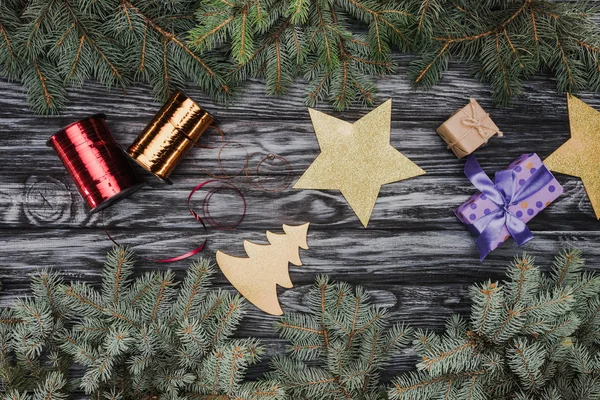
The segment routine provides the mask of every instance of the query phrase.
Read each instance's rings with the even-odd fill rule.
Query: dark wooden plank
[[[265,230],[280,232],[281,225],[310,221],[309,250],[301,252],[304,266],[290,268],[294,289],[278,291],[285,310],[306,310],[306,294],[317,274],[329,274],[335,279],[363,285],[373,292],[373,300],[391,308],[393,321],[405,321],[417,327],[440,330],[446,318],[454,313],[469,313],[468,288],[472,282],[503,278],[506,265],[521,251],[509,240],[480,264],[472,238],[451,212],[474,191],[462,172],[462,164],[448,151],[434,129],[472,97],[476,97],[506,135],[492,140],[476,154],[489,174],[505,166],[521,153],[536,152],[544,158],[569,138],[565,96],[555,92],[553,80],[538,76],[524,86],[526,94],[514,108],[500,109],[492,105],[489,88],[472,80],[464,67],[454,65],[434,91],[425,92],[412,89],[404,76],[410,56],[398,56],[399,74],[379,79],[380,101],[393,97],[391,143],[429,173],[425,176],[384,186],[368,229],[364,229],[341,195],[333,191],[298,191],[290,189],[280,193],[267,193],[236,179],[248,202],[248,215],[236,231],[209,231],[206,256],[212,257],[217,249],[243,257],[243,239],[265,243]],[[70,92],[69,110],[59,117],[32,116],[20,85],[0,80],[0,280],[4,285],[0,306],[7,306],[17,297],[28,294],[29,275],[42,268],[56,268],[67,280],[76,279],[98,284],[104,253],[112,246],[103,233],[101,215],[90,216],[64,169],[45,141],[55,130],[79,118],[97,112],[105,112],[114,135],[125,148],[158,110],[147,85],[132,86],[126,94],[116,91],[107,94],[99,84],[89,83]],[[222,154],[223,165],[232,172],[244,163],[245,152],[279,153],[289,161],[294,181],[308,167],[319,151],[303,96],[304,85],[298,82],[285,97],[266,97],[261,82],[249,82],[244,95],[230,107],[214,104],[193,87],[186,92],[212,112],[229,140],[245,147],[229,146]],[[104,219],[114,237],[146,256],[167,256],[188,250],[203,241],[203,231],[188,213],[184,202],[192,186],[208,178],[206,171],[217,173],[217,150],[195,149],[173,175],[174,186],[161,185],[145,174],[150,185],[106,211]],[[600,223],[595,219],[580,179],[558,175],[567,192],[529,224],[537,237],[522,249],[536,256],[545,269],[550,265],[554,253],[564,246],[577,246],[586,252],[591,270],[600,270]],[[237,335],[255,335],[264,339],[267,349],[265,359],[284,350],[285,344],[271,329],[275,319],[251,307]],[[236,198],[220,196],[211,208],[218,217],[237,213]],[[165,265],[139,260],[137,272],[170,267],[181,277],[188,261]],[[326,104],[317,108],[352,122],[369,112],[359,106],[342,113],[332,112]],[[386,374],[414,366],[414,356],[408,352],[397,359]],[[278,169],[263,171],[275,182],[285,179],[286,170]],[[214,278],[215,287],[233,290],[219,271]],[[580,97],[600,110],[600,97],[587,94]],[[218,144],[218,137],[212,132],[202,139],[205,144]],[[268,367],[265,360],[254,372],[259,373]],[[202,199],[201,192],[194,203],[197,207]]]
[[[49,228],[63,227],[76,228],[99,228],[105,225],[112,231],[123,229],[141,229],[148,226],[166,229],[172,227],[198,229],[199,223],[189,214],[186,199],[191,189],[209,177],[188,175],[178,177],[176,184],[147,186],[100,214],[91,215],[69,178],[58,173],[51,175],[18,176],[0,175],[0,221],[4,229]],[[454,209],[469,198],[475,190],[465,177],[459,175],[454,180],[433,174],[383,186],[369,225],[369,229],[385,229],[403,231],[461,229],[462,225],[453,214]],[[241,190],[247,204],[247,214],[238,229],[276,229],[287,221],[300,221],[304,219],[321,228],[333,230],[364,229],[340,192],[290,189],[277,193],[267,192],[243,179],[228,180]],[[598,224],[581,181],[574,177],[559,176],[566,193],[528,224],[534,230],[597,231]],[[210,203],[211,216],[228,224],[238,220],[243,210],[243,203],[237,194],[218,181],[195,194],[191,204],[199,213],[206,194],[210,188],[226,188],[213,196]],[[280,177],[263,185],[274,187],[286,182],[287,177]],[[170,204],[167,211],[163,205]]]
[[[515,254],[522,253],[510,240],[490,255],[483,263],[479,262],[472,238],[465,230],[423,231],[351,230],[342,235],[326,229],[311,228],[309,232],[309,250],[301,251],[304,265],[300,267],[290,266],[295,284],[309,284],[317,274],[331,274],[334,278],[367,285],[375,285],[381,283],[398,284],[399,292],[404,284],[423,284],[468,283],[492,277],[501,279],[505,267]],[[27,273],[41,268],[54,267],[69,278],[97,282],[100,278],[103,255],[111,246],[102,229],[31,229],[25,234],[10,230],[0,232],[3,253],[11,255],[10,259],[4,258],[0,272],[0,280],[5,281],[7,287],[24,288],[28,281]],[[144,230],[125,230],[114,235],[125,244],[129,244],[143,256],[156,257],[187,251],[203,239],[201,230],[180,229],[158,230],[149,227]],[[522,248],[537,257],[547,266],[555,251],[565,246],[581,247],[592,261],[590,268],[600,268],[595,258],[600,252],[598,244],[600,232],[539,231],[536,238]],[[239,257],[245,255],[242,243],[244,239],[259,243],[266,243],[263,231],[218,231],[210,234],[206,256],[212,256],[218,249]],[[138,271],[145,271],[158,268],[172,268],[181,272],[188,264],[184,261],[165,266],[146,260],[139,260]],[[219,273],[215,282],[221,286],[227,283]]]
[[[250,154],[257,152],[264,154],[275,153],[285,157],[295,173],[302,173],[317,155],[319,149],[306,108],[298,111],[298,121],[254,121],[226,119],[218,126],[226,132],[226,140],[237,143],[228,146],[220,153],[224,168],[229,172],[237,171],[245,162],[246,152]],[[544,158],[569,138],[566,111],[561,111],[561,120],[551,120],[549,115],[541,114],[538,122],[515,122],[516,114],[514,110],[503,118],[494,118],[495,122],[506,132],[504,138],[493,138],[487,147],[480,149],[477,154],[491,171],[505,166],[520,154],[536,151]],[[75,118],[68,120],[29,118],[0,118],[0,152],[12,162],[0,165],[0,172],[21,174],[30,170],[32,161],[41,170],[48,172],[63,172],[62,166],[51,149],[44,145],[51,134]],[[435,130],[453,111],[447,110],[439,114],[436,120],[414,126],[398,119],[393,115],[391,144],[408,156],[428,172],[445,175],[460,173],[461,164],[445,147]],[[219,173],[217,166],[218,150],[196,149],[178,166],[177,175],[198,174],[204,171]],[[108,120],[111,130],[123,147],[127,147],[143,128],[147,119],[136,119]],[[211,145],[220,145],[217,134],[208,134],[200,143]],[[351,122],[357,118],[346,118]],[[506,128],[513,128],[512,132]]]

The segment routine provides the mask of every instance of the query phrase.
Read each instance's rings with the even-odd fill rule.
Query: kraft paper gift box
[[[475,99],[470,99],[470,103],[457,111],[437,129],[437,133],[441,136],[446,143],[449,149],[460,159],[472,153],[478,148],[487,143],[490,138],[496,134],[503,137],[503,134],[485,111]]]

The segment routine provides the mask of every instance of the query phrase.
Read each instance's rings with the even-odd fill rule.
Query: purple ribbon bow
[[[496,172],[494,182],[485,173],[474,156],[470,155],[465,162],[464,173],[477,189],[497,205],[497,209],[480,218],[472,224],[477,236],[475,243],[479,251],[481,262],[487,256],[497,242],[502,229],[505,225],[510,233],[519,247],[533,239],[533,235],[525,223],[509,210],[509,207],[517,204],[533,195],[546,186],[554,178],[549,170],[542,164],[532,176],[517,190],[516,172],[512,170],[504,170]]]

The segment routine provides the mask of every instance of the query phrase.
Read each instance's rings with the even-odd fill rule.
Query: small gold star
[[[391,119],[391,107],[392,103],[390,99],[353,124],[341,120],[310,108],[309,111],[321,151],[319,155],[293,187],[303,189],[339,190],[366,228],[382,185],[425,174],[427,173],[390,145]]]
[[[568,95],[567,99],[571,138],[560,147],[544,161],[548,169],[560,173],[580,177],[583,183],[597,218],[600,219],[600,113],[576,97]]]

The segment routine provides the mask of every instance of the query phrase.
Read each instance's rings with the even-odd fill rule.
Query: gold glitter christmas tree
[[[298,266],[302,265],[299,255],[299,248],[308,249],[306,239],[309,223],[298,226],[283,225],[284,234],[277,234],[267,231],[266,236],[270,244],[262,245],[248,241],[244,241],[244,248],[249,258],[234,257],[220,251],[216,252],[216,261],[224,275],[235,288],[249,301],[262,310],[273,315],[283,315],[277,296],[276,285],[288,288],[293,287],[288,270],[288,262]]]

